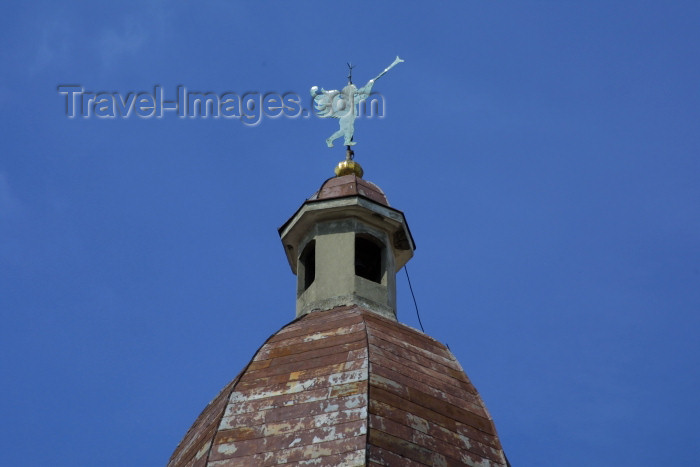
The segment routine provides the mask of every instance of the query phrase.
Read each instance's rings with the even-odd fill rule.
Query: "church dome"
[[[493,422],[474,386],[448,348],[425,334],[397,321],[396,274],[411,258],[416,248],[403,212],[391,207],[380,187],[361,178],[358,171],[326,180],[317,193],[307,200],[278,230],[291,271],[296,275],[296,318],[268,339],[244,369],[204,409],[173,453],[168,467],[259,466],[277,465],[350,466],[382,465],[399,467],[464,465],[483,467],[508,466]]]
[[[309,198],[309,201],[338,198],[349,196],[362,196],[388,207],[389,203],[383,191],[375,184],[359,177],[355,174],[350,174],[337,177],[333,177],[325,181],[319,190],[313,196]]]
[[[433,465],[507,466],[494,424],[478,393],[448,348],[423,333],[355,304],[306,314],[288,324],[268,339],[245,368],[202,412],[172,455],[168,466],[254,466],[277,465],[351,466],[370,465],[408,466]]]

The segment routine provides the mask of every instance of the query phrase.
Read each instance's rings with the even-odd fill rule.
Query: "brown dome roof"
[[[385,206],[389,206],[388,200],[382,190],[375,184],[358,177],[354,174],[337,177],[333,177],[324,182],[319,191],[310,198],[309,201],[361,195]]]
[[[168,466],[279,465],[312,465],[316,466],[387,465],[399,466],[440,465],[505,466],[506,462],[494,425],[480,397],[455,358],[446,347],[423,333],[356,306],[309,313],[287,325],[267,340],[241,374],[225,387],[197,419],[171,457]]]

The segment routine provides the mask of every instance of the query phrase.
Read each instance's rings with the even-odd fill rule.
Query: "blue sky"
[[[356,122],[356,156],[369,179],[383,188],[393,206],[404,211],[418,247],[409,268],[426,332],[451,347],[490,409],[513,466],[631,466],[692,465],[700,455],[697,439],[700,288],[700,27],[700,3],[693,1],[551,1],[369,2],[25,2],[6,5],[0,21],[0,284],[1,465],[35,466],[162,466],[202,408],[241,370],[264,340],[294,317],[295,282],[275,230],[321,185],[344,154],[341,146],[328,150],[324,143],[338,122],[313,118],[264,118],[254,127],[235,119],[177,118],[67,118],[60,84],[76,84],[91,92],[151,92],[159,84],[169,99],[180,85],[202,92],[294,92],[305,98],[312,84],[334,90],[344,85],[348,60],[360,85],[376,75],[398,55],[406,60],[374,85],[386,102],[386,116]],[[398,279],[399,320],[418,327],[403,271]]]

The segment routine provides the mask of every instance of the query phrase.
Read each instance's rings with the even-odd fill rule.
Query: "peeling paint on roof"
[[[402,466],[435,465],[506,466],[506,461],[492,421],[480,397],[455,358],[445,346],[420,332],[356,306],[308,314],[284,327],[264,344],[244,371],[225,388],[202,412],[171,457],[168,466],[231,466],[303,465],[320,466],[387,465]]]

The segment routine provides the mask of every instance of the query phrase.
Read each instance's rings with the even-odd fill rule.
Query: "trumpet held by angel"
[[[393,63],[386,68],[378,75],[362,87],[358,88],[354,85],[350,73],[348,84],[341,90],[327,90],[313,86],[310,91],[313,99],[316,113],[320,118],[339,118],[339,130],[326,139],[327,147],[333,147],[333,142],[343,136],[345,146],[352,146],[357,143],[353,140],[354,130],[354,123],[357,116],[357,106],[370,96],[374,82],[399,63],[404,61],[397,56]]]

